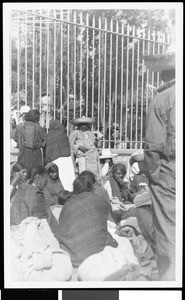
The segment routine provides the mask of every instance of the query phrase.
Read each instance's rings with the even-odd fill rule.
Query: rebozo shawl
[[[47,162],[51,162],[55,160],[60,157],[69,157],[70,155],[70,145],[68,137],[64,127],[62,123],[61,124],[59,120],[51,120],[50,123],[49,130],[46,139],[46,160]]]

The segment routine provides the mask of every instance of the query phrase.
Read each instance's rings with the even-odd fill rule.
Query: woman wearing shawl
[[[38,110],[34,109],[32,109],[26,114],[25,118],[25,122],[22,126],[18,127],[15,130],[14,139],[18,144],[19,150],[18,161],[16,162],[24,164],[28,169],[29,169],[34,166],[43,164],[43,160],[42,149],[44,145],[44,141],[45,137],[44,129],[40,126],[38,122],[39,122],[40,114]]]
[[[18,189],[14,196],[11,200],[10,217],[10,226],[19,225],[25,218],[30,217],[35,217],[41,219],[47,219],[49,225],[54,235],[58,225],[56,220],[50,209],[47,205],[46,200],[44,194],[44,189],[47,183],[48,177],[47,170],[43,166],[39,165],[36,167],[34,167],[29,171],[28,176],[30,177],[28,182],[24,182]]]
[[[64,127],[62,123],[61,124],[59,120],[50,120],[49,130],[46,137],[46,162],[49,163],[51,162],[57,165],[59,172],[59,177],[63,186],[65,190],[67,190],[71,192],[73,189],[73,182],[75,178],[73,163],[71,156],[69,139],[68,138]]]
[[[133,209],[133,202],[134,198],[130,191],[128,184],[129,183],[125,180],[125,176],[127,172],[127,170],[125,164],[121,163],[117,163],[112,166],[111,172],[108,178],[108,179],[104,185],[104,187],[107,191],[108,192],[111,203],[111,208],[110,212],[112,217],[116,223],[119,223],[121,219],[126,218],[130,216],[135,216],[135,209]]]

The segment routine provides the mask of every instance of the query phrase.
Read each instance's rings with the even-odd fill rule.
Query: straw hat
[[[70,122],[74,125],[85,124],[94,124],[95,123],[95,119],[91,118],[89,118],[84,116],[83,117],[76,119],[74,119]]]
[[[28,106],[22,106],[20,109],[20,116],[22,116],[22,114],[27,113],[30,111],[30,107]]]
[[[117,154],[112,154],[110,150],[111,149],[102,149],[102,153],[99,157],[100,159],[104,159],[113,158],[119,155]]]
[[[171,70],[175,69],[175,46],[173,45],[171,45],[165,53],[161,55],[144,55],[143,58],[145,62],[146,67],[152,71],[156,71],[158,72],[164,70]]]

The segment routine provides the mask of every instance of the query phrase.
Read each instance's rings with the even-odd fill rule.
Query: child
[[[58,201],[58,204],[56,205],[52,205],[51,208],[52,212],[58,222],[59,218],[63,205],[71,198],[73,194],[67,190],[64,190],[60,192],[57,197]]]
[[[58,204],[58,198],[57,198],[59,193],[64,190],[64,188],[59,178],[59,173],[57,165],[53,163],[51,163],[46,166],[46,167],[48,175],[48,181],[45,188],[44,192],[46,201],[47,201],[49,208],[51,205],[55,205]]]

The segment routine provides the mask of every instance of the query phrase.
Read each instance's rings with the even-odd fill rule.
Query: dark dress
[[[38,123],[30,122],[32,121],[27,121],[27,122],[19,124],[15,130],[14,135],[14,139],[18,144],[19,149],[19,153],[17,162],[19,163],[23,163],[28,169],[34,166],[43,164],[43,155],[42,148],[44,144],[44,140],[45,136],[44,130]],[[28,142],[26,132],[30,130],[31,133],[32,131],[32,146],[29,140]]]

